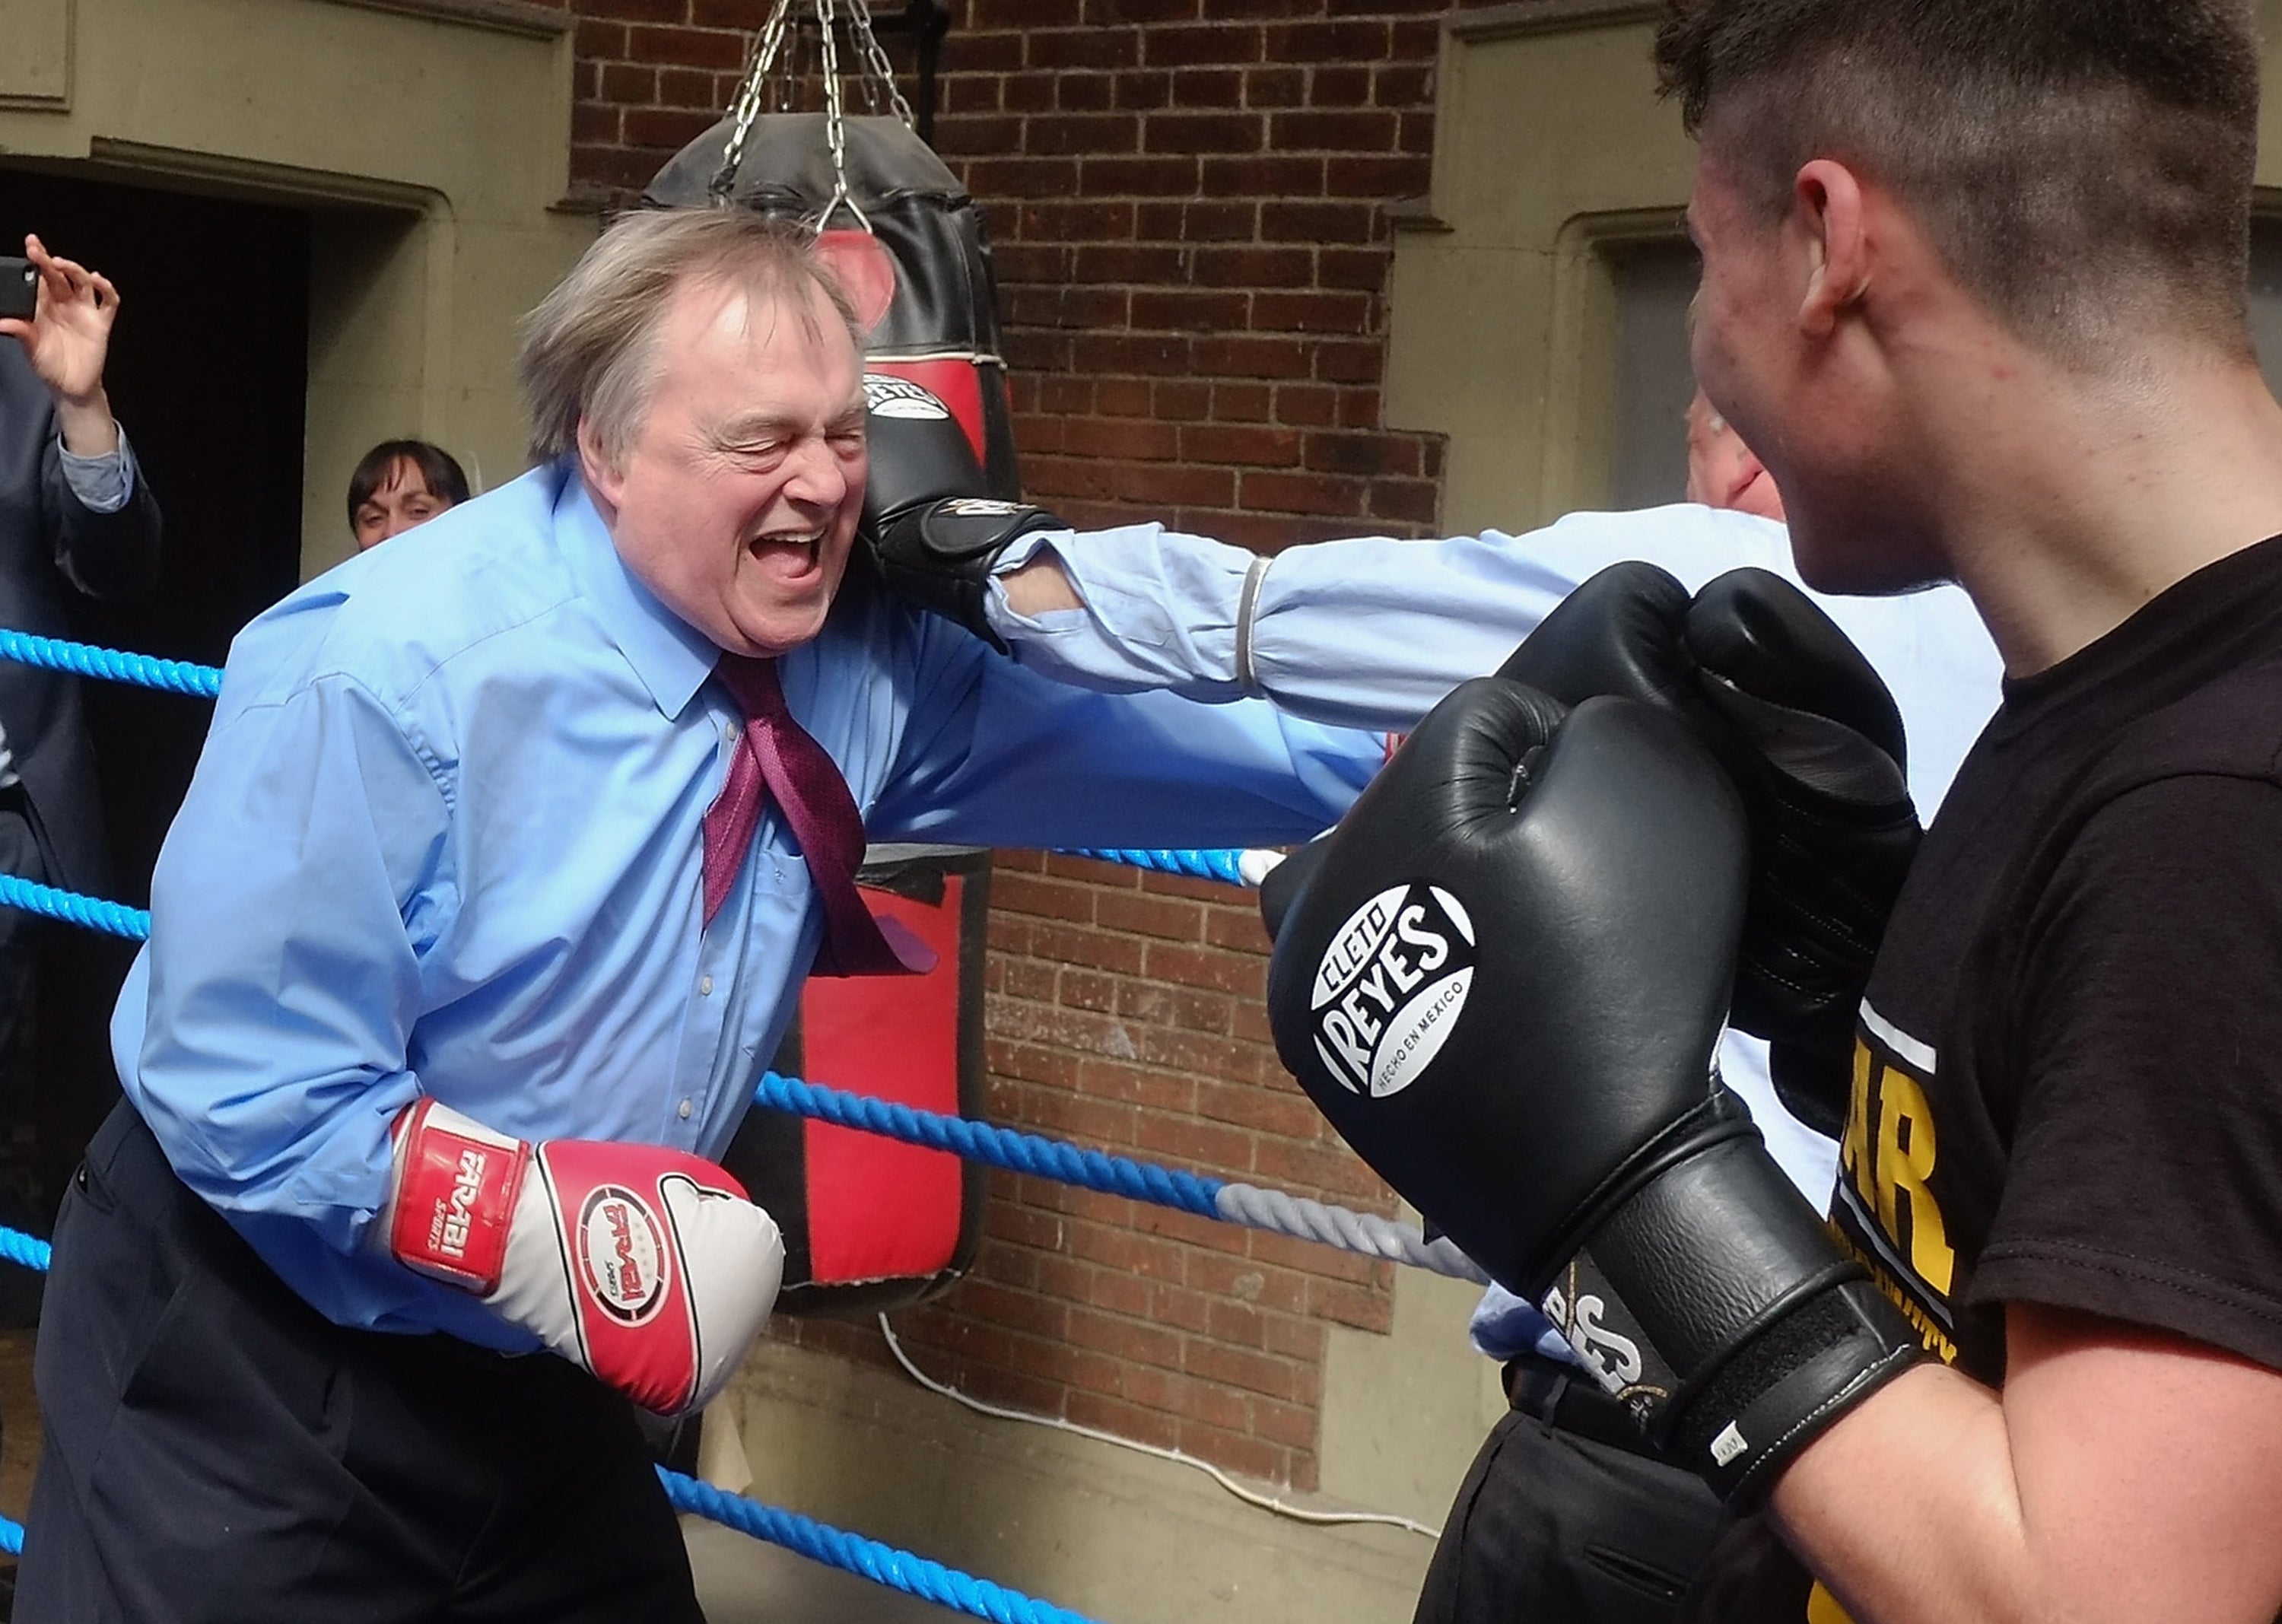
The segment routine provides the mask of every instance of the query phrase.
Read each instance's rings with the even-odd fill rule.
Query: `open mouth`
[[[749,556],[756,563],[790,576],[805,575],[819,568],[824,532],[819,530],[799,532],[769,532],[749,539],[745,545]]]

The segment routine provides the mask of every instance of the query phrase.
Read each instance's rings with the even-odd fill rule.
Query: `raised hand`
[[[32,320],[0,319],[0,333],[17,338],[31,364],[53,397],[66,448],[79,456],[104,455],[118,448],[118,435],[103,384],[112,330],[119,309],[119,293],[108,279],[72,260],[53,256],[35,234],[26,237],[26,255],[39,274],[36,312]]]

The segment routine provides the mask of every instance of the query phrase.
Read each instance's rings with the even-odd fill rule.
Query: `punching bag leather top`
[[[895,301],[871,337],[867,370],[908,378],[949,404],[973,441],[995,497],[1019,501],[1020,490],[998,329],[991,253],[979,210],[943,160],[897,117],[850,116],[844,120],[847,198],[863,221],[841,206],[825,224],[834,229],[866,223],[896,263],[899,283]],[[775,113],[754,119],[730,195],[732,202],[765,214],[817,221],[833,206],[839,188],[824,113]],[[641,200],[651,207],[705,206],[729,143],[734,120],[725,119],[678,153],[653,178]]]

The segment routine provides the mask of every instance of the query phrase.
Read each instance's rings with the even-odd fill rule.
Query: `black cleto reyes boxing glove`
[[[1067,528],[1063,521],[1040,508],[989,499],[987,478],[963,431],[945,404],[929,391],[902,378],[868,373],[865,378],[870,469],[858,532],[882,581],[904,599],[963,626],[1004,653],[1008,646],[990,626],[984,611],[992,567],[1009,544],[1028,532]]]
[[[1920,841],[1920,826],[1907,790],[1903,723],[1884,683],[1844,634],[1801,590],[1766,571],[1742,569],[1719,577],[1691,600],[1677,580],[1653,564],[1613,565],[1580,587],[1517,649],[1500,672],[1572,704],[1599,694],[1636,698],[1681,718],[1726,768],[1746,805],[1752,851],[1751,877],[1731,1018],[1740,1029],[1770,1040],[1774,1080],[1783,1102],[1806,1124],[1836,1138],[1848,1108],[1855,1017],[1886,921]]]
[[[1918,1341],[1766,1154],[1747,1112],[1712,1072],[1744,911],[1748,847],[1743,812],[1723,772],[1674,717],[1634,701],[1595,697],[1570,711],[1537,691],[1494,677],[1465,684],[1433,711],[1333,832],[1283,922],[1271,962],[1268,1006],[1280,1057],[1344,1138],[1436,1227],[1509,1288],[1542,1304],[1657,1441],[1729,1498],[1746,1504],[1820,1429],[1918,1356]]]

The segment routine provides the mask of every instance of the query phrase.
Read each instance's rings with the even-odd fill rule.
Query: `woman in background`
[[[471,493],[461,464],[442,448],[421,439],[382,441],[365,455],[352,476],[347,493],[347,513],[358,549],[366,550],[467,500]]]

